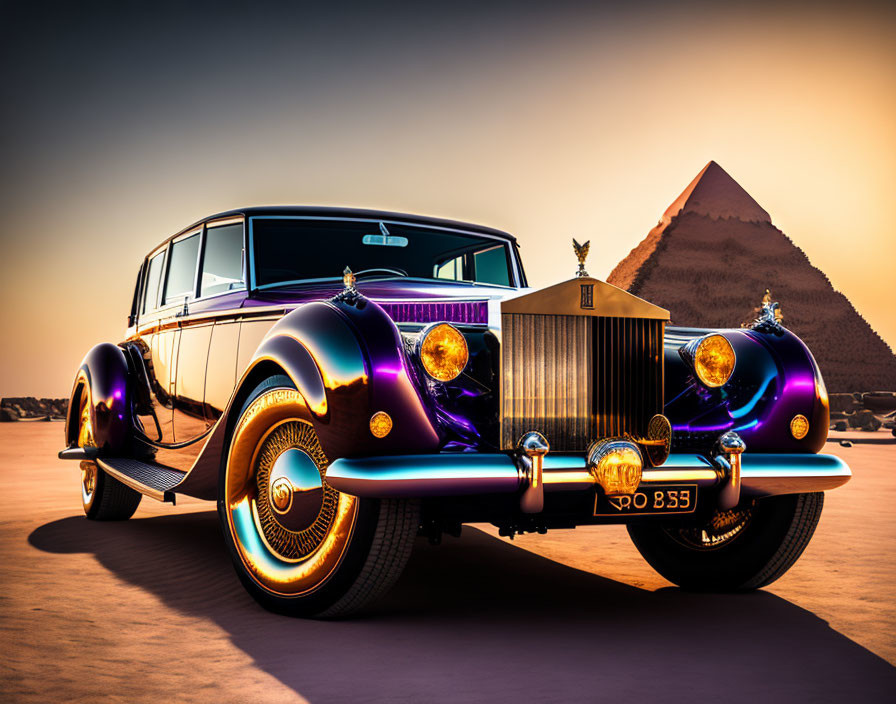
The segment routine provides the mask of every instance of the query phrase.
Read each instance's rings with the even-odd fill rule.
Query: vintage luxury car
[[[542,290],[528,288],[516,240],[502,231],[446,220],[367,210],[269,206],[225,212],[193,224],[152,250],[140,267],[124,342],[99,344],[87,353],[75,377],[61,458],[80,461],[82,506],[90,520],[128,519],[144,495],[173,503],[178,494],[216,501],[225,538],[239,577],[250,593],[269,610],[295,615],[325,617],[349,614],[384,592],[401,573],[416,535],[458,534],[463,523],[492,522],[505,535],[623,521],[642,556],[663,576],[686,589],[728,591],[760,588],[782,575],[804,550],[820,518],[824,492],[848,481],[851,470],[836,457],[821,454],[830,418],[825,387],[814,359],[802,342],[784,327],[769,297],[750,327],[720,330],[670,327],[669,312],[586,274],[587,244],[574,246],[580,262],[574,278]]]

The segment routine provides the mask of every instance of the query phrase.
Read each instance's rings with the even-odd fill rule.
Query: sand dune
[[[393,591],[364,618],[345,622],[312,622],[277,617],[260,610],[239,585],[225,553],[212,505],[186,499],[175,509],[145,499],[132,521],[103,525],[84,520],[78,507],[76,467],[54,459],[62,428],[57,424],[6,424],[0,427],[0,558],[4,567],[0,589],[0,690],[7,701],[255,701],[259,702],[474,701],[680,700],[779,701],[890,701],[896,686],[896,530],[892,443],[827,447],[851,461],[857,477],[843,489],[829,494],[819,532],[796,567],[768,590],[743,596],[690,595],[671,587],[643,564],[621,528],[595,528],[519,538],[512,545],[486,529],[465,528],[462,538],[434,547],[419,542],[408,570]]]

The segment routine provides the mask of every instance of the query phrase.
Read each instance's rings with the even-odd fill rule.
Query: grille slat
[[[650,319],[528,314],[502,314],[502,411],[501,440],[503,449],[512,449],[523,434],[531,430],[543,432],[555,451],[584,451],[593,439],[626,435],[644,437],[650,417],[663,411],[662,368],[663,321]]]

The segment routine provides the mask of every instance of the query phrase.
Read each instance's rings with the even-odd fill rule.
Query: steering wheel
[[[405,270],[397,268],[380,267],[378,268],[371,268],[362,270],[354,273],[355,277],[361,277],[362,275],[381,272],[406,277],[409,275]]]

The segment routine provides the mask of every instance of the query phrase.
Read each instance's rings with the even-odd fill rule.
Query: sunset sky
[[[588,271],[602,278],[640,241],[705,163],[713,158],[745,188],[889,343],[896,348],[894,197],[896,187],[896,6],[881,4],[694,3],[626,3],[625,9],[556,3],[441,4],[417,3],[404,9],[371,3],[362,10],[339,3],[285,9],[276,3],[194,4],[190,12],[156,3],[72,3],[65,9],[38,2],[4,2],[0,11],[0,204],[2,208],[0,395],[66,396],[81,356],[97,341],[120,341],[138,267],[146,252],[168,235],[206,214],[246,205],[283,203],[361,206],[428,214],[487,224],[517,234],[531,284],[542,286],[570,277],[576,268],[569,238],[592,240]]]

